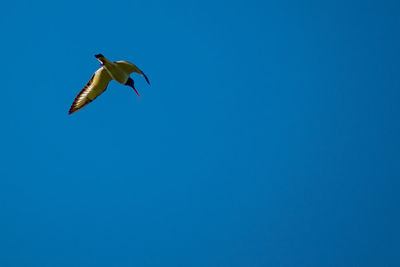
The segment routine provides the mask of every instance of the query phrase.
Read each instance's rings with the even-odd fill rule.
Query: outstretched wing
[[[109,83],[112,79],[106,70],[102,67],[94,73],[94,74],[86,85],[77,96],[74,101],[68,113],[71,114],[81,109],[91,102],[102,93],[105,91]]]
[[[129,62],[125,61],[116,61],[115,64],[124,71],[130,74],[130,73],[134,72],[139,74],[143,76],[148,84],[150,84],[150,83],[146,75],[135,65]]]

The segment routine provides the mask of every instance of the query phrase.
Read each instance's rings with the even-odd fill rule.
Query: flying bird
[[[134,72],[139,74],[143,76],[148,84],[151,85],[147,77],[138,67],[133,64],[126,61],[121,61],[111,62],[101,54],[96,54],[95,57],[99,60],[102,67],[97,70],[86,85],[77,96],[72,104],[68,114],[71,114],[81,109],[87,105],[91,102],[97,97],[105,91],[109,83],[113,79],[122,84],[128,86],[132,87],[136,94],[140,97],[139,93],[134,86],[134,81],[130,78],[130,74]]]

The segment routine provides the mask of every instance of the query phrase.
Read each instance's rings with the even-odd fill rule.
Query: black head
[[[98,58],[105,57],[101,54],[96,54],[95,57]]]

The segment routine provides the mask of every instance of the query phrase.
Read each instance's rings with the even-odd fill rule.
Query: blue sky
[[[400,37],[399,4],[395,1],[204,1],[69,1],[65,3],[51,1],[3,3],[0,12],[2,62],[0,69],[2,80],[0,179],[0,267],[32,266],[393,266],[400,266],[399,196],[400,158],[399,87]],[[73,100],[99,66],[94,56],[98,52],[113,60],[128,60],[138,65],[150,78],[150,87],[141,76],[133,75],[141,99],[128,87],[111,82],[106,92],[85,108],[72,115],[67,114]]]

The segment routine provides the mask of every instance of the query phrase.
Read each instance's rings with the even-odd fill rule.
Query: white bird
[[[126,61],[120,61],[112,62],[107,59],[101,54],[94,55],[100,62],[101,68],[97,70],[86,85],[77,96],[74,101],[69,111],[69,115],[81,109],[91,102],[102,93],[105,91],[109,83],[113,79],[122,84],[132,87],[136,94],[140,97],[139,93],[137,91],[134,86],[134,81],[128,76],[134,72],[139,74],[144,77],[148,84],[150,83],[147,77],[138,67],[133,64]]]

